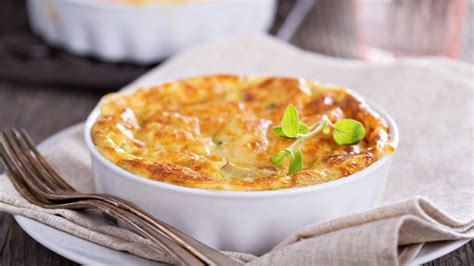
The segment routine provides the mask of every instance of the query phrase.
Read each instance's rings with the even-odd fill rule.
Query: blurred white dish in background
[[[187,47],[219,37],[240,33],[262,32],[268,30],[273,21],[276,4],[276,0],[261,0],[257,1],[243,0],[188,1],[178,4],[165,3],[161,0],[156,0],[152,3],[144,5],[114,4],[109,0],[100,1],[82,0],[27,0],[27,9],[30,24],[33,30],[51,44],[61,47],[75,54],[93,56],[108,62],[130,62],[144,64],[156,62]]]
[[[100,2],[98,3],[103,2],[115,4],[117,3],[122,4],[142,5],[145,4],[158,4],[156,3],[163,4],[185,4],[187,3],[213,1],[211,0],[83,0],[85,1],[96,2],[94,3]]]

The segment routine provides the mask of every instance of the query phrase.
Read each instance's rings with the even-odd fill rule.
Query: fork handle
[[[89,199],[85,201],[72,202],[70,207],[74,204],[76,208],[90,208],[98,210],[117,219],[121,219],[137,231],[145,238],[153,242],[170,254],[182,265],[206,265],[191,253],[179,245],[175,243],[170,239],[157,232],[155,229],[138,217],[119,208],[111,204],[105,202],[94,200],[92,204]],[[79,205],[83,203],[83,207]],[[66,203],[62,205],[69,204]]]
[[[168,224],[154,217],[145,211],[137,207],[132,203],[113,196],[105,195],[97,195],[107,201],[111,201],[119,205],[119,207],[125,209],[148,222],[171,238],[179,243],[196,256],[205,262],[211,265],[218,265],[237,266],[242,265],[241,263],[228,257],[220,252],[189,236]]]
[[[158,231],[162,232],[175,241],[182,245],[183,247],[209,265],[215,265],[238,266],[243,264],[223,254],[219,251],[212,248],[180,231],[172,226],[156,218],[147,212],[136,206],[132,203],[114,196],[103,194],[88,194],[97,199],[115,205],[132,213],[155,227]],[[79,196],[82,194],[76,194]]]
[[[56,201],[70,200],[71,198],[80,199],[92,199],[104,202],[125,210],[133,214],[147,223],[153,226],[155,230],[164,234],[179,244],[207,264],[212,265],[221,265],[238,266],[243,264],[231,258],[195,239],[187,235],[168,224],[154,217],[150,214],[136,206],[132,203],[114,196],[103,194],[92,194],[70,193],[70,192],[66,195],[56,195]]]

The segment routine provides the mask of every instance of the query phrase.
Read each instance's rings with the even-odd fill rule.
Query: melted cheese
[[[141,89],[129,94],[112,94],[105,97],[100,104],[101,113],[91,132],[95,145],[104,157],[126,170],[150,179],[190,187],[218,190],[270,190],[312,185],[330,181],[350,175],[372,164],[392,148],[388,143],[389,130],[385,121],[364,102],[343,88],[331,87],[302,79],[217,75],[193,78]],[[271,131],[272,127],[279,125],[284,110],[289,103],[296,106],[300,114],[300,119],[309,125],[316,123],[325,114],[334,122],[342,118],[353,118],[363,123],[367,133],[363,141],[356,145],[348,146],[337,145],[330,135],[319,134],[307,140],[303,148],[304,166],[302,171],[287,176],[288,161],[277,167],[271,164],[272,155],[289,146],[293,140],[276,137]]]

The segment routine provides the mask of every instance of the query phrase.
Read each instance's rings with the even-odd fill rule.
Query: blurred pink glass
[[[333,56],[355,58],[360,58],[372,61],[379,61],[390,60],[398,57],[417,56],[444,56],[456,58],[460,56],[463,34],[463,29],[469,9],[469,0],[318,0],[312,13],[306,22],[309,26],[304,30],[309,34],[303,34],[301,40],[303,47]]]
[[[435,55],[441,56],[456,57],[460,54],[462,31],[467,11],[467,0],[393,0],[389,1],[367,0],[355,0],[356,23],[358,31],[357,38],[359,50],[359,56],[368,60],[380,60],[406,56]]]

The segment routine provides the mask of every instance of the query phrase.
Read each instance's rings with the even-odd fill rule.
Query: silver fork
[[[132,226],[143,236],[153,241],[170,254],[180,263],[197,265],[201,264],[216,265],[240,265],[240,263],[190,237],[169,225],[159,220],[127,201],[112,196],[100,194],[86,194],[77,192],[56,173],[36,149],[30,136],[24,131],[12,130],[11,135],[3,130],[0,148],[2,162],[8,175],[17,189],[29,202],[45,208],[59,208],[76,209],[95,208],[116,218],[120,218]]]

